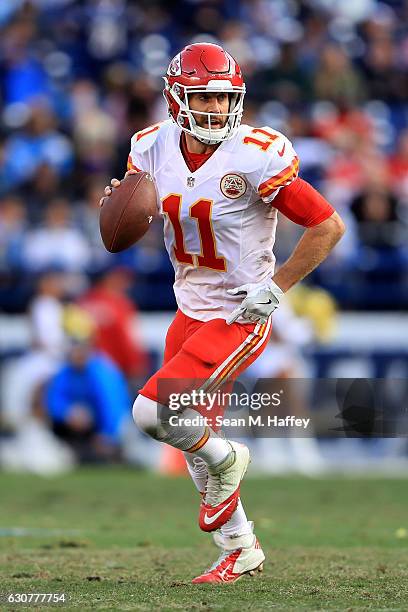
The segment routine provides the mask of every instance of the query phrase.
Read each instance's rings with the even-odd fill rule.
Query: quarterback
[[[149,435],[184,452],[190,474],[201,495],[199,527],[206,532],[216,532],[214,538],[222,553],[211,567],[194,579],[192,583],[217,583],[234,582],[245,574],[261,571],[265,557],[240,500],[240,483],[251,460],[247,446],[223,438],[216,425],[210,426],[207,419],[193,419],[205,408],[192,404],[179,411],[188,423],[198,422],[197,426],[171,426],[168,414],[169,396],[202,390],[209,394],[232,381],[263,352],[271,332],[271,316],[287,290],[309,273],[325,259],[344,232],[343,222],[327,201],[298,175],[299,161],[290,140],[269,126],[255,127],[241,124],[245,86],[240,67],[226,51],[214,44],[198,43],[187,46],[171,61],[165,79],[164,96],[167,102],[170,119],[147,128],[133,135],[127,172],[147,171],[153,176],[158,194],[158,209],[164,221],[164,241],[175,271],[174,291],[179,309],[167,333],[163,366],[147,382],[134,402],[133,417],[139,428]],[[278,211],[306,229],[289,259],[275,273],[273,249]],[[105,197],[121,185],[119,180],[113,179],[105,190]]]

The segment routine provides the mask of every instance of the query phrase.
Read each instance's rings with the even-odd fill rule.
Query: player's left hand
[[[231,295],[246,295],[242,302],[229,316],[226,321],[228,325],[232,324],[240,317],[249,321],[254,322],[265,323],[272,312],[277,308],[284,293],[280,287],[273,281],[269,280],[264,283],[248,283],[235,288],[227,290],[227,293]]]

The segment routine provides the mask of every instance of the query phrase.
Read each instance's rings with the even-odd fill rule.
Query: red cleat
[[[200,508],[199,525],[202,530],[208,532],[214,531],[218,529],[228,521],[237,508],[239,497],[239,485],[235,492],[223,502],[214,507],[206,503],[202,502]]]
[[[200,508],[199,521],[199,526],[203,531],[210,532],[217,530],[229,520],[237,507],[240,491],[240,483],[247,469],[250,459],[248,447],[234,442],[229,442],[232,448],[231,452],[222,463],[214,467],[208,467],[208,478],[205,492],[203,496]]]
[[[262,572],[265,556],[255,535],[252,533],[236,537],[224,538],[224,543],[225,549],[214,565],[204,573],[191,581],[195,584],[218,583],[230,583],[235,582],[246,574],[253,576],[258,572]]]

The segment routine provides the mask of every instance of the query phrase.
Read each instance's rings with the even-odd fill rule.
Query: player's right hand
[[[101,198],[99,202],[99,206],[102,207],[104,202],[105,197],[109,197],[112,193],[112,189],[120,187],[121,181],[115,178],[113,178],[108,186],[105,187],[104,192],[105,195]],[[136,174],[138,170],[130,169],[125,173],[124,178],[132,174]]]

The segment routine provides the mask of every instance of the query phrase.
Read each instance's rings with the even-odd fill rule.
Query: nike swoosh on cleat
[[[225,580],[225,576],[229,571],[232,573],[235,561],[234,563],[230,563],[223,571],[219,573],[219,575],[222,581],[223,581],[225,582],[229,580]]]
[[[210,525],[216,521],[221,515],[235,500],[231,500],[228,504],[215,514],[214,515],[210,517],[205,512],[203,519],[203,520],[206,525]]]
[[[282,149],[278,151],[278,155],[281,157],[283,157],[285,151],[286,143],[284,143]]]

